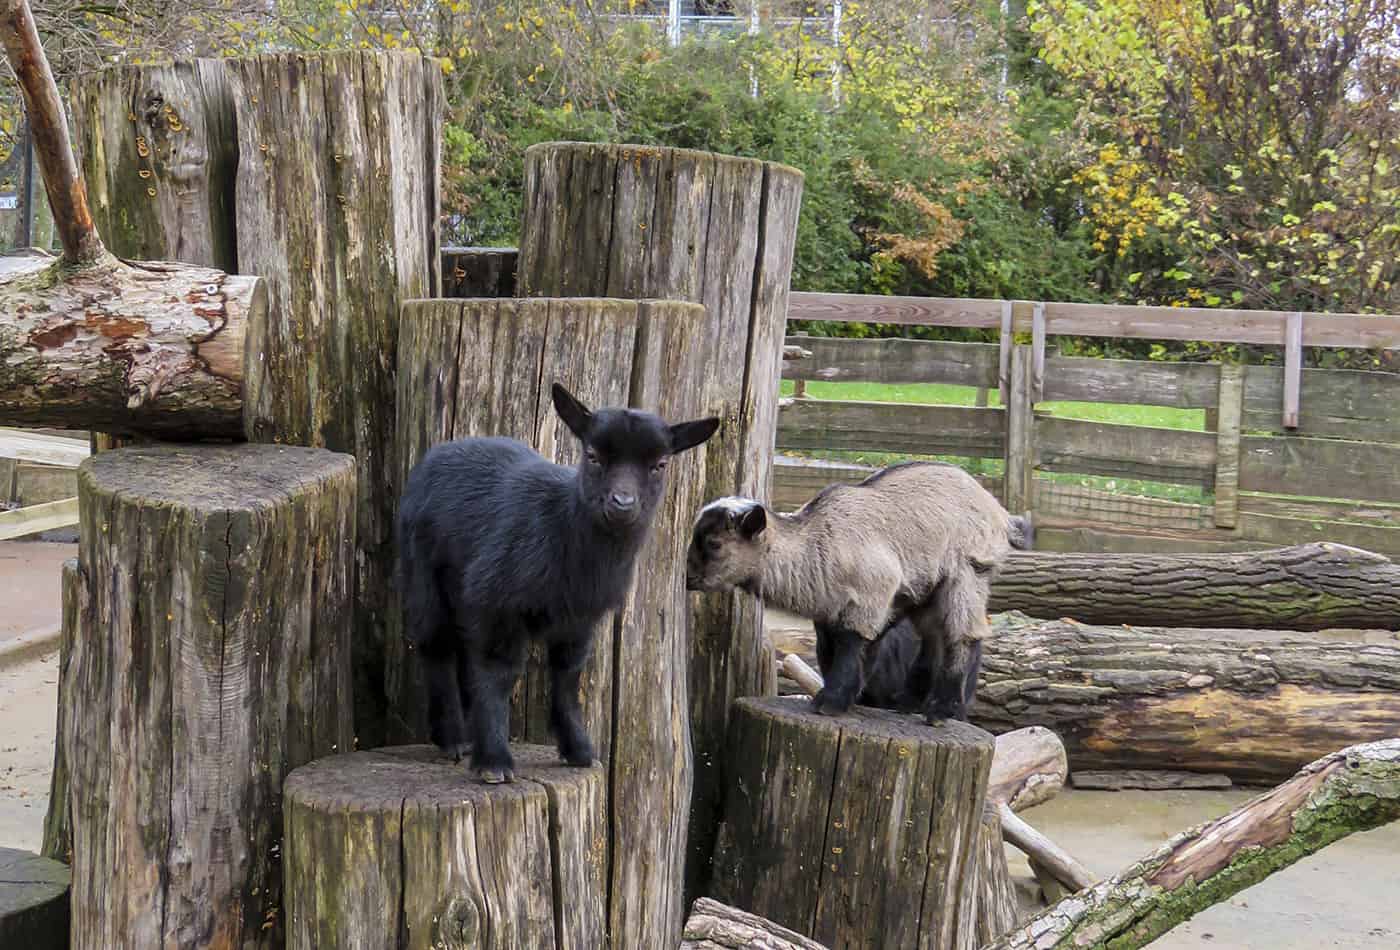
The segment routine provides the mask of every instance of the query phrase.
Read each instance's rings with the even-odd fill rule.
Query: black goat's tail
[[[1019,550],[1032,550],[1034,543],[1034,526],[1031,513],[1028,512],[1020,516],[1011,516],[1008,533],[1009,541],[1012,547]]]

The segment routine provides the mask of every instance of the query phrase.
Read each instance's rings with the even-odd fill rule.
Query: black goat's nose
[[[617,492],[613,492],[610,497],[611,504],[616,508],[623,511],[632,509],[636,503],[636,498],[633,494]]]

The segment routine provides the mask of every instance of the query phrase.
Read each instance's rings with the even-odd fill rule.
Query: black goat
[[[580,719],[579,679],[591,648],[594,627],[604,614],[620,606],[630,585],[635,558],[646,536],[663,489],[667,458],[705,442],[719,426],[715,417],[670,426],[653,414],[626,408],[590,411],[556,382],[551,393],[555,410],[584,446],[584,461],[576,468],[555,465],[518,440],[495,437],[469,438],[434,446],[409,474],[398,517],[399,564],[405,631],[422,656],[428,686],[431,738],[443,751],[459,760],[470,745],[473,767],[483,782],[513,781],[513,762],[508,743],[509,696],[523,668],[526,642],[530,637],[546,642],[551,676],[551,721],[561,757],[570,765],[589,766],[595,749]]]

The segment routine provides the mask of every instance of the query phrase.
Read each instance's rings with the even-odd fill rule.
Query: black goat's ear
[[[580,439],[585,439],[592,417],[591,411],[571,394],[562,384],[555,381],[552,385],[552,399],[555,410],[571,431]]]
[[[747,539],[752,539],[762,532],[766,527],[766,509],[761,505],[756,504],[746,510],[739,520],[738,526],[740,534]]]
[[[703,419],[684,422],[670,426],[671,454],[677,454],[702,444],[714,435],[719,426],[720,421],[716,416]]]

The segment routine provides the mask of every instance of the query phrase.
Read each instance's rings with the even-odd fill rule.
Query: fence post
[[[1215,526],[1221,528],[1235,528],[1238,520],[1238,493],[1240,458],[1240,436],[1245,368],[1237,364],[1221,364],[1220,371],[1217,406],[1217,439],[1213,514]]]
[[[1282,426],[1287,429],[1296,429],[1299,423],[1303,333],[1303,315],[1300,311],[1288,314],[1285,337],[1285,368],[1283,398],[1283,413]]]
[[[1022,513],[1030,510],[1032,506],[1034,455],[1033,433],[1034,415],[1033,370],[1035,365],[1031,345],[1015,344],[1011,348],[1009,383],[1009,396],[1006,406],[1006,434],[1003,500],[1006,508],[1013,513]]]

